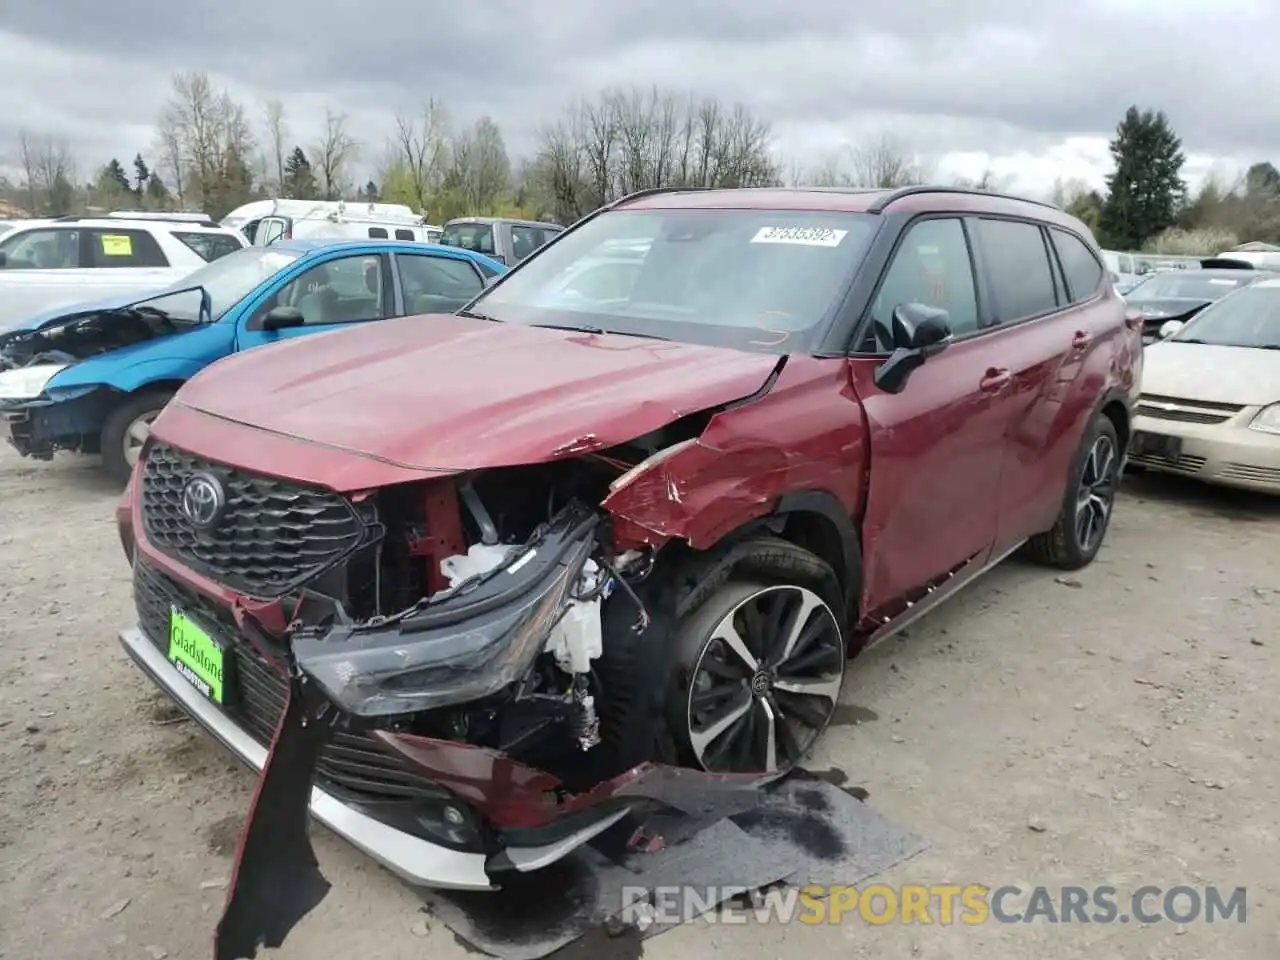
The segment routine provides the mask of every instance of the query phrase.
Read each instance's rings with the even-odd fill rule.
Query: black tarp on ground
[[[597,960],[638,955],[638,940],[671,929],[672,923],[657,922],[640,934],[633,930],[618,940],[606,940],[600,931],[612,917],[633,915],[623,900],[644,889],[681,885],[700,891],[714,887],[717,898],[732,896],[734,888],[754,890],[782,881],[790,885],[854,885],[924,850],[924,841],[878,815],[854,795],[824,780],[794,776],[765,792],[757,809],[709,823],[684,842],[671,844],[654,853],[626,852],[617,841],[617,833],[549,868],[517,878],[498,893],[431,892],[425,895],[431,913],[467,945],[502,960],[535,960],[555,954],[563,960],[580,955]]]

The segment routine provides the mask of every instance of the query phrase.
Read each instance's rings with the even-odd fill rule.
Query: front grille
[[[152,643],[167,654],[171,608],[175,606],[198,621],[232,655],[234,681],[224,710],[238,725],[263,746],[269,746],[285,706],[287,691],[286,679],[238,631],[229,611],[183,586],[141,560],[135,565],[134,590],[140,628]],[[331,743],[324,748],[316,769],[319,782],[355,798],[376,801],[450,798],[448,790],[408,769],[399,757],[386,751],[368,733],[350,729],[337,731]]]
[[[1275,484],[1280,484],[1280,469],[1256,465],[1236,463],[1227,463],[1220,469],[1220,475],[1224,478],[1260,483]]]
[[[142,517],[147,538],[156,548],[199,573],[240,592],[263,598],[280,596],[323,571],[361,544],[365,524],[347,499],[338,494],[208,461],[166,444],[156,443],[148,451],[141,474]],[[190,477],[199,471],[214,475],[226,491],[223,514],[210,531],[197,528],[183,512],[183,490]]]
[[[1207,458],[1199,456],[1181,455],[1174,459],[1148,455],[1131,455],[1128,460],[1135,465],[1152,467],[1189,474],[1197,473],[1203,468]]]
[[[1225,422],[1245,408],[1238,405],[1201,401],[1147,394],[1139,396],[1137,414],[1163,420],[1211,425]]]

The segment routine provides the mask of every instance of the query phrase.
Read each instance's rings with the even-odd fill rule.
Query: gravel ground
[[[1151,477],[1130,479],[1104,552],[1092,567],[1065,579],[1012,560],[911,631],[860,660],[846,685],[844,710],[813,765],[842,767],[875,808],[931,841],[932,849],[879,878],[888,883],[1118,886],[1208,884],[1249,887],[1246,924],[873,926],[854,918],[836,926],[684,926],[645,944],[646,958],[698,958],[716,946],[753,959],[826,955],[1016,958],[1270,958],[1280,954],[1279,806],[1280,702],[1275,649],[1280,646],[1280,503]],[[207,958],[237,833],[254,782],[158,696],[117,646],[115,631],[131,619],[130,587],[110,512],[117,493],[89,459],[32,464],[3,449],[0,461],[0,955],[8,960]],[[320,832],[316,846],[334,890],[274,956],[414,960],[468,956],[468,950],[421,910],[416,896],[338,840]],[[589,952],[593,960],[628,951],[616,940]]]

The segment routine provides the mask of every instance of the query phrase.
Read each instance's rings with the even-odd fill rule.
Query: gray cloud
[[[1280,156],[1280,103],[1265,80],[1273,69],[1270,41],[1280,34],[1280,7],[1271,0],[1083,0],[1073,7],[1034,0],[906,0],[898,4],[857,5],[826,0],[784,5],[771,0],[616,0],[614,5],[572,0],[540,5],[494,0],[484,4],[427,4],[406,0],[324,5],[293,0],[225,0],[204,5],[198,17],[182,5],[136,0],[61,0],[46,4],[8,4],[0,16],[0,62],[6,63],[6,109],[0,119],[0,152],[20,128],[67,136],[87,163],[145,148],[174,70],[206,70],[248,102],[279,96],[292,114],[296,140],[310,142],[326,103],[350,114],[356,133],[379,146],[394,112],[438,96],[463,120],[488,112],[501,124],[515,150],[530,146],[537,124],[554,118],[569,100],[608,85],[656,84],[745,102],[773,121],[798,153],[888,129],[923,153],[1041,154],[1070,136],[1108,136],[1130,102],[1166,109],[1189,152],[1249,160]]]

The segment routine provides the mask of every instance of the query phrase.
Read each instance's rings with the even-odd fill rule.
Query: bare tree
[[[76,172],[70,149],[65,140],[49,136],[38,138],[26,132],[19,134],[19,162],[23,175],[22,189],[29,212],[34,215],[46,214],[57,215],[69,213],[76,201]]]
[[[180,208],[185,207],[188,157],[186,156],[183,132],[174,114],[170,111],[166,111],[157,123],[157,150],[160,156],[159,167],[173,187],[173,194]]]
[[[928,165],[919,157],[908,151],[900,141],[885,133],[872,140],[850,148],[851,170],[851,186],[878,188],[895,188],[925,181],[929,175]]]
[[[347,115],[326,108],[323,134],[313,147],[310,162],[318,175],[324,199],[329,200],[341,199],[346,189],[349,165],[357,158],[359,145],[346,129]]]
[[[973,190],[990,193],[1008,193],[1014,184],[1014,177],[1006,174],[998,174],[991,167],[987,167],[978,178],[956,177],[953,181],[953,185],[962,189]]]
[[[772,185],[780,182],[781,169],[772,154],[771,127],[742,106],[727,107],[715,99],[697,100],[655,88],[605,91],[595,101],[580,101],[570,106],[560,121],[543,128],[534,169],[536,180],[561,220],[573,219],[614,198],[638,190],[660,187],[724,187]]]
[[[389,146],[388,166],[401,169],[404,173],[413,196],[412,206],[425,215],[432,198],[442,187],[449,168],[451,151],[448,116],[442,104],[431,97],[423,107],[420,116],[416,119],[398,112],[395,119],[396,130],[393,142]]]
[[[481,116],[472,127],[455,138],[452,149],[453,161],[449,179],[451,186],[458,191],[468,210],[477,213],[490,212],[509,191],[511,183],[511,166],[501,132],[497,124],[489,116]]]
[[[266,130],[268,148],[271,152],[269,158],[273,165],[277,194],[281,189],[285,179],[285,164],[289,129],[282,102],[277,99],[269,99],[264,106],[264,122]]]
[[[213,216],[220,216],[252,196],[253,173],[250,166],[255,148],[253,133],[244,108],[225,91],[216,90],[205,72],[175,74],[172,83],[172,95],[157,124],[163,168],[167,171],[182,205],[197,197],[203,210]]]

